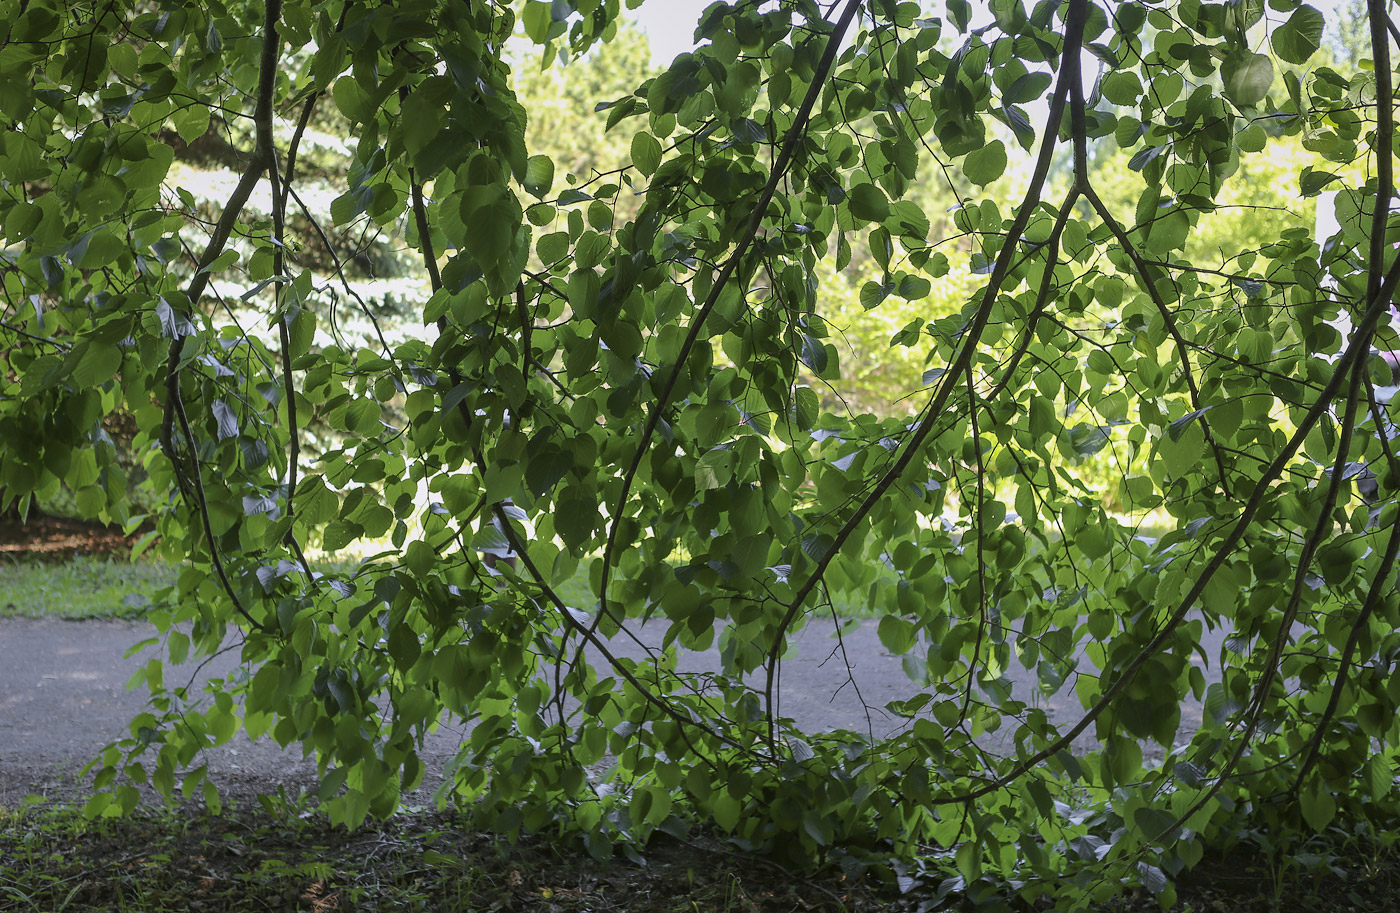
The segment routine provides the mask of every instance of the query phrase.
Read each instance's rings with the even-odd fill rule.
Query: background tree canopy
[[[119,814],[137,802],[131,779],[217,801],[198,754],[240,729],[316,752],[329,814],[346,825],[389,812],[424,773],[415,746],[446,712],[475,724],[441,794],[500,832],[563,827],[600,855],[701,818],[751,847],[943,875],[948,891],[1009,884],[1029,900],[1054,887],[1071,907],[1141,884],[1171,900],[1170,874],[1254,829],[1286,844],[1341,819],[1361,827],[1394,820],[1399,656],[1393,383],[1395,256],[1391,18],[1380,0],[1356,11],[1342,63],[1325,64],[1322,13],[1295,0],[1156,3],[853,0],[714,3],[697,24],[697,48],[654,74],[614,0],[70,3],[7,0],[0,53],[3,303],[0,319],[0,507],[68,497],[83,516],[155,525],[154,547],[184,563],[157,616],[173,663],[235,646],[246,671],[206,694],[166,686],[159,661],[144,671],[153,704],[99,760],[93,814]],[[843,628],[832,600],[853,595],[871,605],[882,642],[911,672],[899,734],[797,732],[774,700],[784,652],[802,627]],[[1011,664],[1034,669],[1045,691],[1073,688],[1083,712],[1060,725],[1005,686]],[[1204,626],[1230,632],[1209,683],[1193,659]],[[669,630],[641,662],[616,652],[643,620]],[[681,654],[720,643],[720,674],[678,673]],[[363,555],[352,574],[315,573],[307,551]],[[590,582],[587,604],[568,605],[558,586],[580,573]],[[1315,238],[1314,203],[1325,192],[1339,227]],[[1179,705],[1188,693],[1205,702],[1204,724],[1183,729]],[[996,728],[1012,733],[1005,753],[977,740]],[[1084,732],[1102,747],[1079,757],[1067,749]],[[487,567],[484,554],[509,550],[520,565]],[[1143,765],[1143,743],[1159,743],[1166,761]]]

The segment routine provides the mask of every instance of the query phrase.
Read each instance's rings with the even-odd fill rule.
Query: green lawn
[[[79,557],[63,563],[9,562],[0,565],[0,617],[58,617],[72,619],[115,617],[139,617],[144,614],[149,594],[173,581],[174,571],[167,565],[144,560],[133,562],[109,558]]]
[[[110,558],[80,557],[63,563],[13,562],[0,563],[0,617],[56,617],[76,620],[98,618],[142,618],[152,593],[173,581],[176,572],[170,565],[143,559],[133,562]],[[566,604],[591,611],[596,602],[588,581],[587,569],[581,568],[578,573],[555,588]],[[842,617],[864,617],[871,614],[864,598],[834,594],[836,613]],[[355,562],[312,561],[314,567],[324,571],[343,575],[354,572]],[[897,579],[893,571],[885,572],[892,587]]]

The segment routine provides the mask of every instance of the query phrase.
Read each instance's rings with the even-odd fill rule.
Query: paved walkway
[[[127,721],[146,708],[147,689],[126,690],[126,682],[147,659],[159,655],[153,646],[127,657],[130,646],[155,635],[151,625],[135,622],[0,618],[0,806],[13,805],[26,795],[71,795],[86,790],[76,772],[108,743],[124,737]],[[874,620],[847,633],[840,644],[831,635],[831,622],[813,623],[795,640],[795,651],[781,666],[780,710],[809,732],[848,729],[883,737],[908,723],[882,709],[891,700],[911,698],[917,691],[903,670],[901,658],[887,653],[879,641]],[[284,751],[267,739],[252,744],[242,732],[230,744],[206,752],[213,782],[234,795],[313,787],[316,767],[296,746]],[[1031,673],[1014,664],[1010,674],[1016,698],[1045,707],[1057,724],[1071,723],[1081,708],[1069,685],[1048,699],[1040,695]],[[445,725],[428,739],[423,757],[429,771],[441,768],[456,752],[466,731],[461,725]],[[198,675],[194,663],[166,669],[167,686],[194,676],[195,691],[203,678],[228,672],[235,664],[236,650],[211,660]],[[713,650],[685,655],[680,666],[685,671],[717,671],[719,655]],[[640,632],[643,642],[660,643],[665,626],[648,625]],[[1193,728],[1200,721],[1200,706],[1183,707],[1183,728]],[[642,649],[629,642],[616,647],[619,654],[638,657]],[[1080,752],[1093,746],[1092,739],[1083,737],[1075,745]],[[1207,655],[1218,655],[1218,643],[1206,644]]]

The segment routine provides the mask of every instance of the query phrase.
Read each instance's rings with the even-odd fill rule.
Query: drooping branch
[[[1045,133],[1027,191],[998,255],[978,309],[964,333],[961,346],[900,453],[834,536],[833,541],[795,595],[775,630],[766,661],[765,706],[768,718],[770,746],[775,744],[774,687],[777,666],[788,632],[802,606],[846,541],[911,464],[943,414],[946,405],[971,363],[1017,253],[1017,241],[1023,234],[1048,177],[1058,138],[1058,127],[1064,115],[1072,77],[1071,71],[1080,65],[1079,58],[1088,11],[1087,0],[1070,0],[1065,17],[1065,37],[1061,56],[1060,73],[1050,103]]]
[[[192,489],[194,505],[209,546],[211,559],[219,582],[237,612],[255,628],[267,630],[268,626],[254,618],[242,602],[228,576],[213,528],[198,462],[198,455],[194,447],[192,431],[182,399],[176,399],[174,405],[182,434],[189,450],[189,456],[192,465],[189,484]]]
[[[255,151],[218,220],[186,292],[193,317],[210,279],[212,263],[223,251],[242,211],[265,170],[275,168],[273,149],[273,100],[279,61],[281,0],[266,0],[258,89],[254,107]],[[172,342],[165,368],[166,399],[160,438],[162,450],[170,461],[182,490],[195,500],[220,585],[238,612],[254,627],[264,628],[242,604],[227,575],[212,528],[195,445],[180,389],[183,349],[187,336],[178,336]],[[181,458],[174,444],[173,431],[177,418],[190,456],[189,477],[181,468]]]
[[[1246,713],[1246,724],[1224,766],[1211,783],[1162,835],[1168,834],[1181,826],[1215,796],[1233,774],[1259,727],[1269,695],[1277,678],[1279,664],[1284,647],[1289,641],[1289,632],[1298,614],[1312,559],[1332,524],[1332,515],[1343,481],[1343,473],[1348,457],[1365,370],[1365,355],[1355,359],[1346,368],[1349,378],[1348,395],[1338,443],[1338,450],[1316,521],[1304,543],[1296,563],[1295,576],[1288,601],[1278,623],[1278,630],[1271,644]],[[1352,342],[1353,347],[1361,343],[1361,352],[1369,352],[1369,340],[1375,326],[1374,322],[1368,327],[1360,329]],[[1340,363],[1334,377],[1343,375]],[[1393,535],[1391,545],[1400,545]],[[1358,635],[1354,628],[1350,640]]]
[[[965,723],[971,702],[983,641],[988,623],[987,561],[984,547],[985,531],[986,470],[978,418],[978,404],[972,368],[970,364],[965,371],[969,420],[975,460],[976,486],[976,504],[973,514],[973,524],[975,532],[976,564],[976,582],[978,593],[978,620],[976,636],[969,665],[968,679],[965,689],[957,723],[948,730],[959,727]]]
[[[280,49],[279,25],[282,0],[266,0],[264,19],[264,38],[260,57],[259,82],[254,107],[255,145],[254,152],[216,222],[185,293],[193,317],[211,277],[211,265],[223,252],[242,212],[264,171],[273,166],[273,104]],[[179,385],[184,345],[188,337],[178,335],[172,342],[166,363],[166,400],[160,440],[162,447],[179,474],[179,464],[172,438],[176,402],[180,397]]]
[[[844,37],[862,4],[862,0],[847,0],[841,16],[828,35],[825,50],[816,67],[806,94],[796,112],[777,159],[773,162],[769,178],[755,201],[747,226],[719,271],[705,300],[696,311],[685,337],[675,356],[675,362],[652,405],[650,413],[638,439],[632,460],[623,475],[616,509],[613,513],[604,550],[599,596],[599,620],[607,610],[607,591],[615,557],[617,535],[626,515],[626,509],[638,470],[684,372],[688,357],[698,341],[707,319],[756,239],[769,205],[785,177],[797,149],[804,139],[812,110],[827,82]]]
[[[1400,523],[1393,523],[1382,558],[1373,577],[1362,606],[1352,624],[1341,653],[1326,707],[1317,722],[1299,763],[1293,784],[1293,794],[1300,794],[1303,783],[1314,765],[1322,742],[1339,709],[1343,693],[1348,683],[1353,658],[1361,638],[1390,586],[1400,548]]]
[[[1046,244],[1046,264],[1034,306],[1026,319],[1021,338],[1007,363],[1001,369],[1001,378],[983,400],[989,408],[1009,386],[1015,371],[1034,339],[1039,322],[1048,308],[1054,283],[1054,273],[1059,261],[1059,248],[1064,228],[1080,195],[1077,181],[1065,198]]]
[[[1374,201],[1368,257],[1367,291],[1371,301],[1380,292],[1385,269],[1384,258],[1390,247],[1385,237],[1394,188],[1393,162],[1394,98],[1386,5],[1380,0],[1368,0],[1369,26],[1376,84],[1376,172],[1378,191]],[[1350,671],[1352,655],[1390,583],[1400,546],[1400,523],[1392,527],[1391,534],[1358,616],[1354,621],[1343,649],[1327,705],[1309,741],[1294,781],[1294,793],[1299,793],[1302,784],[1313,765],[1325,734],[1336,714]],[[1400,480],[1400,466],[1386,430],[1389,424],[1378,403],[1373,386],[1362,365],[1357,368],[1358,379],[1365,382],[1369,409],[1392,477]],[[1345,446],[1339,442],[1338,462],[1333,471],[1333,484],[1337,484],[1347,453]]]
[[[1276,678],[1281,654],[1301,602],[1307,567],[1332,523],[1331,515],[1344,479],[1359,402],[1366,378],[1366,362],[1377,321],[1390,308],[1390,292],[1381,294],[1391,278],[1385,275],[1384,255],[1389,248],[1384,236],[1393,187],[1391,132],[1393,128],[1393,95],[1389,72],[1389,43],[1382,21],[1385,6],[1377,0],[1368,0],[1372,49],[1377,70],[1377,174],[1379,191],[1374,206],[1368,261],[1366,317],[1355,329],[1347,353],[1360,352],[1349,367],[1349,388],[1332,471],[1316,524],[1304,544],[1298,560],[1292,591],[1248,709],[1246,727],[1220,774],[1174,825],[1178,826],[1190,818],[1222,788],[1237,766],[1260,723],[1267,697]],[[1400,539],[1393,533],[1377,576],[1343,650],[1342,665],[1329,702],[1329,712],[1334,713],[1352,651],[1360,635],[1362,619],[1368,620],[1400,547]],[[1298,771],[1298,784],[1304,779],[1325,728],[1320,725],[1309,745],[1306,764]],[[1333,377],[1343,374],[1340,362]],[[1331,716],[1325,712],[1323,723]]]
[[[267,149],[259,152],[269,158],[268,174],[270,179],[273,203],[273,241],[274,311],[277,321],[281,354],[283,393],[286,402],[288,441],[287,489],[285,507],[288,524],[285,539],[297,558],[307,579],[312,580],[313,572],[297,538],[293,524],[295,516],[295,493],[298,481],[298,465],[300,457],[300,427],[298,421],[289,319],[282,307],[282,295],[285,288],[286,262],[286,204],[293,180],[296,151],[309,122],[319,96],[313,93],[306,101],[289,146],[285,176],[280,178],[270,135],[266,139]]]
[[[70,345],[48,337],[32,334],[19,328],[8,322],[0,321],[0,327],[17,336],[42,344],[51,346],[65,353],[71,350]]]
[[[613,669],[639,693],[647,703],[678,724],[685,739],[689,742],[686,728],[700,726],[696,721],[679,711],[663,698],[654,693],[611,651],[606,642],[591,629],[578,621],[562,598],[551,586],[545,572],[536,565],[506,512],[503,504],[498,503],[488,506],[510,546],[567,628],[595,647]],[[431,289],[435,293],[442,288],[441,274],[437,264],[426,203],[421,185],[411,168],[409,174],[411,206],[422,249],[423,262],[429,275]],[[753,750],[712,727],[702,727],[712,738],[748,754],[753,754]],[[474,423],[474,416],[465,400],[457,402],[456,412],[469,429]],[[478,469],[484,477],[489,465],[485,455],[477,446],[472,453]],[[449,365],[447,371],[455,387],[464,381],[456,365]],[[444,315],[437,320],[440,331],[445,332],[450,328]]]
[[[1142,285],[1160,314],[1177,350],[1178,359],[1188,391],[1192,408],[1198,415],[1205,441],[1210,448],[1216,464],[1220,485],[1226,496],[1230,496],[1230,488],[1221,450],[1203,410],[1200,394],[1191,365],[1187,342],[1181,332],[1175,316],[1157,288],[1146,264],[1125,230],[1092,187],[1087,185],[1084,189],[1085,196],[1133,263]]]
[[[1123,670],[1077,723],[1043,749],[1024,759],[1005,775],[974,790],[933,800],[935,804],[961,803],[983,797],[1004,787],[1068,746],[1116,700],[1150,658],[1157,654],[1199,600],[1209,582],[1229,558],[1258,513],[1273,486],[1323,415],[1327,413],[1355,363],[1366,356],[1369,346],[1368,340],[1389,305],[1389,298],[1400,284],[1400,260],[1387,273],[1376,297],[1368,300],[1367,307],[1347,348],[1339,359],[1328,382],[1284,446],[1261,474],[1234,525],[1188,589],[1175,610],[1153,638]],[[1208,795],[1179,820],[1167,833],[1188,819],[1209,799]]]
[[[1082,74],[1076,66],[1071,83],[1070,121],[1074,155],[1074,169],[1075,189],[1081,188],[1095,211],[1114,234],[1122,249],[1130,258],[1145,290],[1161,315],[1175,346],[1193,410],[1198,412],[1204,438],[1212,453],[1222,491],[1229,497],[1230,488],[1222,453],[1211,426],[1202,410],[1200,394],[1191,366],[1187,343],[1178,326],[1175,316],[1162,298],[1153,280],[1143,256],[1131,242],[1123,228],[1104,204],[1090,183],[1087,142],[1088,130]]]

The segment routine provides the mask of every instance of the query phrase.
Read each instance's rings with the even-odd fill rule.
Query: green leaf
[[[1394,774],[1386,757],[1381,753],[1374,753],[1367,765],[1368,784],[1371,794],[1371,801],[1377,802],[1385,798],[1392,791]]]
[[[538,497],[544,497],[573,467],[573,458],[561,450],[553,448],[530,459],[525,472],[525,482],[530,491]]]
[[[1170,423],[1168,427],[1168,432],[1169,436],[1172,441],[1179,441],[1182,435],[1189,426],[1208,411],[1210,407],[1204,407],[1204,408],[1193,411]]]
[[[69,257],[72,263],[79,269],[96,269],[113,265],[127,250],[126,243],[111,230],[104,226],[86,234],[71,246]]]
[[[1167,879],[1165,874],[1161,869],[1146,862],[1135,862],[1135,867],[1143,886],[1154,895],[1158,895],[1165,891],[1167,886]]]
[[[704,491],[722,488],[728,484],[733,475],[733,454],[727,449],[715,448],[702,455],[695,468],[695,485],[697,489]]]
[[[1325,784],[1318,782],[1298,795],[1299,807],[1306,822],[1316,832],[1322,832],[1333,820],[1337,811],[1336,800]]]
[[[592,538],[598,518],[597,505],[578,499],[558,502],[554,516],[555,529],[569,549],[579,549]]]
[[[1004,144],[999,140],[994,140],[981,148],[967,154],[963,166],[964,174],[974,183],[985,186],[1000,178],[1004,174],[1007,164],[1007,156]]]
[[[726,790],[715,793],[713,803],[711,807],[711,814],[715,822],[722,830],[732,832],[737,828],[743,806]]]
[[[337,519],[328,524],[323,533],[322,548],[328,552],[335,552],[339,551],[359,537],[364,532],[360,524],[345,520]]]
[[[499,187],[492,187],[475,194],[470,192],[463,199],[463,221],[467,246],[473,258],[483,271],[501,269],[515,239],[516,232],[522,221],[523,213],[514,198]]]
[[[1274,67],[1272,61],[1267,55],[1236,50],[1221,63],[1221,73],[1226,97],[1240,106],[1251,107],[1263,101],[1271,87],[1274,77]]]
[[[330,214],[333,222],[337,225],[346,225],[356,217],[366,212],[373,200],[374,192],[372,187],[361,186],[352,189],[342,194],[333,200],[330,207]]]
[[[1110,775],[1113,784],[1122,787],[1128,786],[1138,779],[1142,771],[1142,751],[1136,739],[1115,735],[1108,738],[1104,753],[1105,772]]]
[[[870,310],[877,307],[886,300],[895,289],[895,285],[891,281],[883,284],[868,280],[861,288],[859,295],[860,303],[865,310]]]
[[[814,561],[824,560],[834,545],[834,539],[830,535],[823,533],[804,536],[801,542],[801,547],[804,553]]]
[[[375,109],[370,105],[368,97],[355,78],[347,75],[337,80],[333,88],[332,95],[337,107],[352,122],[367,122],[375,116]]]
[[[407,624],[399,623],[390,632],[387,645],[390,655],[399,669],[406,670],[412,667],[420,655],[422,646],[418,636]]]
[[[646,176],[651,176],[656,172],[660,165],[662,154],[662,148],[660,144],[652,135],[643,132],[635,135],[631,142],[631,158],[634,165]]]
[[[1205,443],[1203,433],[1198,423],[1191,423],[1183,426],[1176,439],[1169,435],[1159,440],[1158,452],[1163,460],[1167,474],[1172,478],[1182,478],[1195,469],[1204,450]]]
[[[1325,22],[1323,14],[1311,5],[1304,4],[1295,9],[1286,22],[1271,34],[1271,44],[1274,51],[1285,62],[1300,65],[1306,64],[1319,49]]]
[[[233,409],[224,400],[215,400],[211,405],[211,410],[216,419],[219,439],[225,439],[238,436],[239,428],[237,417]]]
[[[1164,213],[1158,213],[1151,222],[1148,231],[1146,242],[1149,249],[1155,252],[1164,252],[1185,249],[1191,226],[1190,219],[1186,211],[1182,209],[1174,209]]]
[[[819,377],[824,377],[828,366],[828,354],[825,344],[820,340],[812,336],[805,334],[801,337],[800,359],[810,370]]]
[[[947,7],[948,14],[956,29],[961,33],[966,33],[971,17],[971,7],[967,0],[949,0]]]
[[[110,382],[116,375],[122,359],[121,352],[116,346],[95,340],[86,340],[73,348],[65,362],[65,370],[68,382],[79,388]]]
[[[526,35],[537,44],[544,44],[550,39],[554,18],[552,12],[552,3],[547,0],[527,0],[522,13],[522,21]]]
[[[1110,441],[1107,429],[1102,426],[1081,423],[1068,430],[1066,433],[1070,450],[1075,456],[1083,458],[1093,455],[1106,447]]]
[[[1137,74],[1130,70],[1107,73],[1101,81],[1101,91],[1104,98],[1112,104],[1125,107],[1137,105],[1143,92],[1143,85]]]
[[[900,616],[886,615],[879,621],[878,634],[880,642],[891,654],[902,655],[908,652],[913,647],[917,640],[917,628],[913,623]]]
[[[921,276],[909,274],[902,277],[897,291],[899,297],[911,301],[921,300],[929,296],[932,290],[932,285],[929,280]]]
[[[527,192],[538,198],[542,199],[549,193],[554,180],[555,170],[553,161],[547,155],[535,155],[530,157],[527,163],[525,176],[522,183]]]
[[[1324,171],[1316,170],[1310,165],[1304,167],[1299,180],[1300,191],[1303,196],[1308,197],[1316,196],[1321,190],[1331,183],[1340,179],[1339,175]]]
[[[163,298],[156,302],[155,311],[162,330],[162,334],[168,338],[178,338],[193,335],[196,331],[195,325],[181,312],[177,310]]]
[[[819,401],[814,391],[810,387],[800,386],[795,389],[793,399],[793,417],[799,429],[805,431],[809,430],[815,425],[819,412]]]
[[[193,104],[178,109],[171,117],[178,134],[186,144],[190,144],[204,135],[209,129],[211,121],[210,107],[202,104]]]
[[[890,213],[890,206],[887,198],[880,188],[870,183],[861,183],[850,188],[847,203],[851,215],[856,219],[869,222],[882,222]]]
[[[1051,74],[1044,72],[1034,72],[1018,77],[1004,93],[1003,98],[1004,104],[1015,105],[1023,104],[1039,99],[1052,82]]]
[[[1257,153],[1263,151],[1267,142],[1267,133],[1260,124],[1252,124],[1236,134],[1235,141],[1240,151],[1247,153]]]

